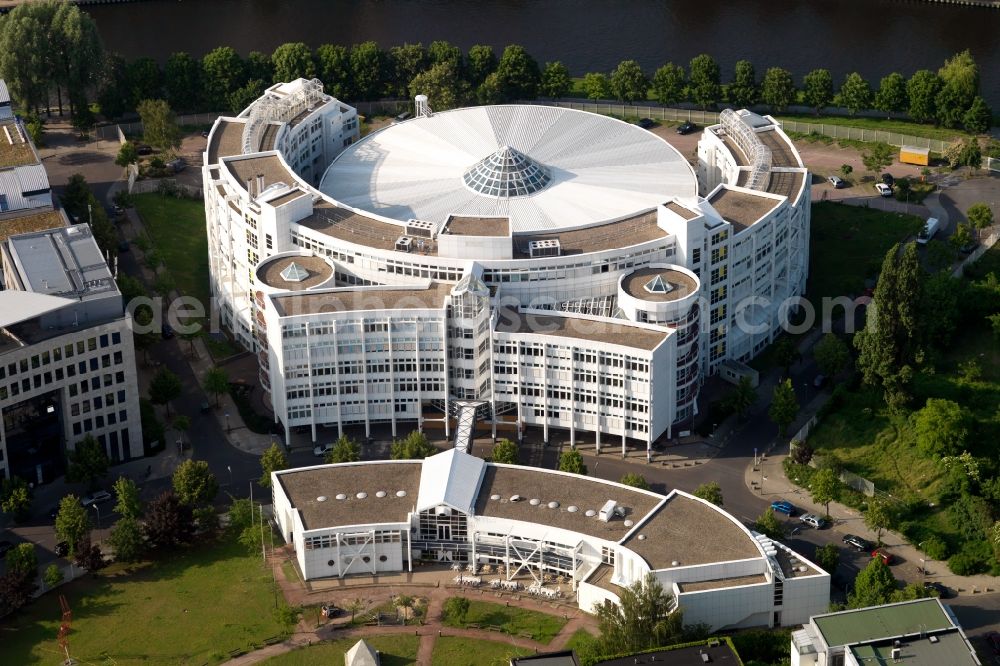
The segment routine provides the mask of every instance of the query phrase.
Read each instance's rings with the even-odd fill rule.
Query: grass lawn
[[[505,633],[513,635],[525,634],[542,643],[548,643],[555,637],[566,623],[562,617],[536,611],[513,607],[508,607],[495,603],[470,600],[470,608],[463,625],[459,625],[446,621],[451,626],[464,626],[472,624],[500,626]]]
[[[207,239],[205,225],[204,204],[199,200],[161,196],[156,193],[135,195],[135,207],[153,241],[153,246],[161,253],[166,269],[173,278],[178,292],[197,298],[205,307],[205,313],[209,313],[209,272]]]
[[[896,119],[861,117],[828,116],[824,115],[818,116],[811,114],[791,114],[785,113],[774,116],[779,120],[791,120],[799,122],[861,128],[860,129],[890,132],[946,141],[964,138],[970,136],[961,130],[942,128]]]
[[[578,650],[596,640],[595,636],[585,629],[581,628],[572,634],[564,649],[569,650]]]
[[[338,665],[343,663],[345,653],[356,643],[358,639],[342,639],[335,641],[321,643],[289,652],[261,662],[270,666],[314,666],[318,664],[327,664]],[[397,634],[390,636],[373,637],[365,639],[371,646],[380,652],[380,662],[382,666],[404,666],[416,663],[420,638],[412,635]]]
[[[168,561],[145,564],[129,573],[116,565],[93,576],[87,576],[59,588],[73,610],[72,629],[69,639],[71,655],[81,663],[152,664],[197,664],[222,662],[231,651],[283,633],[286,628],[275,619],[271,575],[238,544],[207,544],[180,553]],[[62,662],[63,654],[57,642],[61,613],[57,594],[47,594],[0,625],[0,662],[7,664],[53,664]]]
[[[437,639],[432,657],[432,663],[436,666],[507,666],[513,656],[525,656],[532,653],[532,651],[501,642],[455,637],[442,637]]]
[[[925,221],[916,216],[882,211],[830,202],[821,202],[812,205],[810,249],[810,273],[807,292],[819,312],[819,299],[825,296],[834,297],[860,294],[864,288],[865,279],[875,277],[886,253],[894,244],[918,233]]]

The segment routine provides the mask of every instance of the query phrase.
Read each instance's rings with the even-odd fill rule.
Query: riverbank
[[[121,4],[142,1],[140,0],[66,0],[69,2],[81,6],[107,4]],[[20,5],[33,0],[0,0],[0,13],[4,13],[9,11]]]

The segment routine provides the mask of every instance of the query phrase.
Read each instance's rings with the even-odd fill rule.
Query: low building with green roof
[[[801,630],[793,632],[791,644],[791,666],[869,666],[904,662],[908,666],[979,666],[980,662],[955,617],[936,597],[813,616]]]

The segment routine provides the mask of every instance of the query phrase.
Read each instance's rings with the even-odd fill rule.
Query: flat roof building
[[[729,627],[798,625],[829,604],[829,574],[787,547],[751,531],[730,514],[708,502],[677,490],[664,495],[595,478],[533,467],[488,463],[455,448],[421,460],[359,462],[284,470],[272,474],[273,510],[283,538],[294,547],[297,562],[306,580],[413,570],[416,561],[450,565],[480,577],[484,568],[497,570],[497,580],[484,582],[498,589],[527,589],[540,596],[568,596],[589,613],[605,601],[617,602],[619,590],[652,574],[673,595],[687,623],[706,622],[715,630]],[[552,584],[559,577],[568,587]]]

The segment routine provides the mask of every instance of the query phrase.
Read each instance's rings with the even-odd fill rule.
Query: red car
[[[890,565],[894,561],[894,557],[891,553],[881,548],[879,548],[871,552],[872,559],[873,558],[879,557],[885,565]]]

